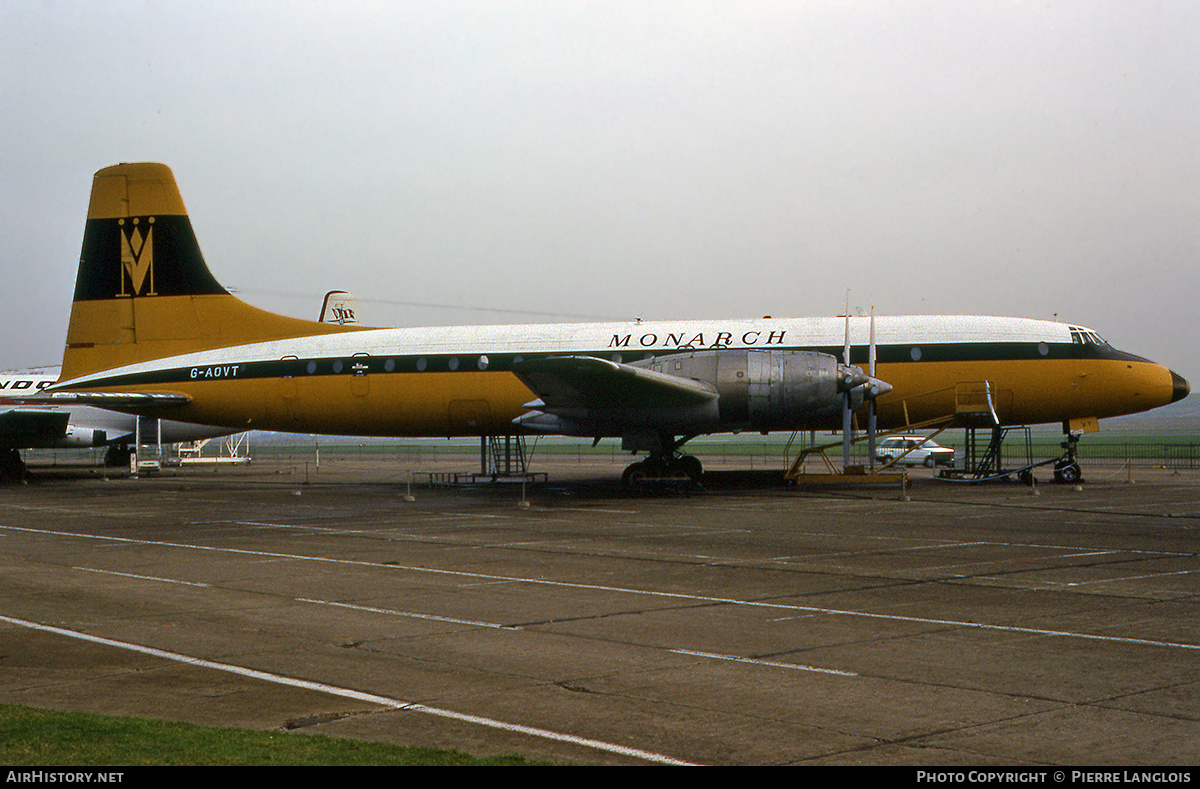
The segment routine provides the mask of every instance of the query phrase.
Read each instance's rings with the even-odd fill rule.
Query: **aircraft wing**
[[[714,408],[719,392],[712,386],[704,382],[590,356],[563,356],[522,361],[513,366],[513,372],[540,398],[526,405],[532,412],[518,419],[518,423],[531,430],[553,432],[589,432],[598,424],[630,426],[661,418],[665,414],[692,414],[698,409]]]
[[[560,408],[654,408],[690,407],[716,400],[717,389],[706,383],[590,356],[567,356],[524,361],[514,365],[514,372],[543,401],[538,410],[548,411]]]

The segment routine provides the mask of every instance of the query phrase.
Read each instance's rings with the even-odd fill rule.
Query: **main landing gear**
[[[697,457],[679,452],[679,448],[694,436],[689,435],[678,439],[666,434],[661,434],[648,444],[639,444],[635,440],[627,438],[623,443],[623,448],[636,450],[645,449],[649,452],[645,459],[627,466],[622,475],[622,485],[627,489],[635,489],[644,483],[654,481],[683,482],[689,484],[698,482],[703,473],[703,466]]]
[[[131,451],[128,445],[120,444],[113,444],[108,447],[105,453],[104,460],[105,467],[129,467]]]
[[[671,458],[659,457],[649,457],[642,461],[627,466],[622,475],[622,485],[626,488],[634,488],[643,482],[657,479],[686,480],[690,482],[698,482],[703,473],[703,466],[697,457],[689,455],[679,455]]]
[[[10,449],[5,451],[0,451],[0,479],[8,479],[19,480],[24,477],[25,465],[18,449]]]

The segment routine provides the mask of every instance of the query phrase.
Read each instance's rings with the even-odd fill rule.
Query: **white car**
[[[954,466],[955,449],[942,446],[920,435],[900,435],[886,438],[877,444],[875,453],[877,462],[885,463],[900,457],[897,463],[907,465],[923,465],[931,469],[936,465]]]

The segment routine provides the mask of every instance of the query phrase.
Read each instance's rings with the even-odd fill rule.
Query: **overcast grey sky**
[[[81,2],[0,0],[0,99],[3,103],[0,246],[9,304],[0,314],[0,368],[59,362],[93,171],[121,161],[161,161],[173,167],[208,264],[219,280],[259,307],[314,318],[326,289],[350,289],[371,324],[395,325],[536,321],[558,316],[676,318],[838,314],[848,287],[851,303],[883,313],[961,312],[1058,318],[1090,326],[1119,347],[1170,365],[1194,382],[1200,378],[1200,273],[1200,2],[989,2],[687,1],[505,2]]]

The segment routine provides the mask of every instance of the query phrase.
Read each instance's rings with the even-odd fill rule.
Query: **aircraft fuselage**
[[[67,388],[92,391],[166,391],[187,394],[192,400],[172,414],[172,418],[239,429],[297,430],[352,435],[435,436],[488,435],[518,432],[513,424],[534,396],[511,371],[514,364],[539,357],[582,355],[628,363],[690,350],[719,349],[807,350],[842,357],[846,323],[844,317],[751,320],[596,323],[377,329],[232,346],[174,356],[86,375],[70,382]],[[877,400],[880,428],[899,427],[956,413],[971,384],[987,382],[992,407],[1003,424],[1038,424],[1128,414],[1164,405],[1186,394],[1186,382],[1163,366],[1113,348],[1087,328],[1040,320],[982,316],[876,316],[877,376],[894,388]],[[850,318],[851,363],[867,367],[868,318]],[[792,425],[796,429],[829,427],[823,423]]]

